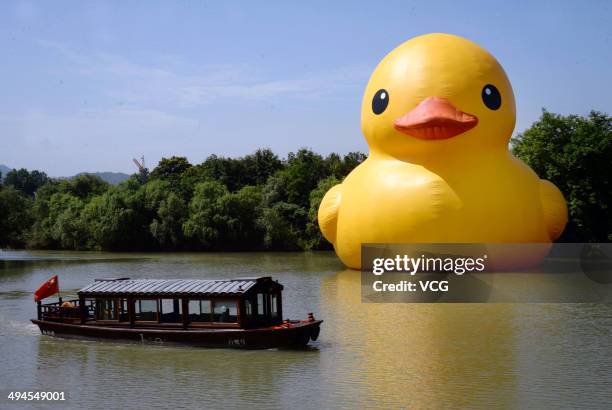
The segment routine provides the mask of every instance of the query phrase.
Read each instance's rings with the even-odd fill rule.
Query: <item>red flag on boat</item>
[[[53,295],[59,292],[58,276],[55,275],[43,284],[35,291],[34,296],[34,300],[38,302],[43,299]]]

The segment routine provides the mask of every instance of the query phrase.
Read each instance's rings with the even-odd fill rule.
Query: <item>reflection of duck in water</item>
[[[324,236],[333,244],[338,255],[347,267],[360,268],[360,245],[365,243],[548,243],[559,237],[567,221],[567,209],[562,194],[552,183],[541,179],[527,166],[508,152],[508,145],[515,123],[515,102],[510,82],[501,66],[492,55],[474,43],[456,36],[444,34],[430,34],[414,38],[399,46],[385,57],[374,71],[366,88],[362,108],[362,129],[370,148],[369,158],[349,174],[344,181],[327,192],[319,209],[319,223]],[[539,262],[549,249],[525,247],[497,265],[522,266]]]
[[[362,408],[375,401],[378,407],[391,408],[467,408],[490,407],[491,403],[503,408],[516,406],[514,393],[517,388],[519,374],[515,368],[517,360],[518,305],[498,304],[361,303],[361,274],[348,269],[331,276],[326,276],[321,283],[320,310],[327,319],[328,328],[335,333],[328,335],[341,350],[335,365],[336,380],[342,380],[345,374],[359,374],[359,384],[354,393],[356,402],[363,396]],[[337,387],[346,390],[353,389],[353,383]]]

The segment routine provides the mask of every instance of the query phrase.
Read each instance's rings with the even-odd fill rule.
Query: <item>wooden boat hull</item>
[[[38,326],[43,334],[58,336],[74,336],[91,338],[131,340],[146,343],[177,343],[203,347],[243,348],[250,349],[285,348],[292,348],[305,346],[312,340],[316,340],[320,331],[321,320],[297,322],[288,327],[279,326],[255,329],[221,329],[217,328],[205,329],[193,328],[183,329],[136,328],[66,323],[33,319],[32,322]]]

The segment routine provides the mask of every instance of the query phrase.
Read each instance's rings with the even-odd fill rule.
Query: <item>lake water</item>
[[[554,408],[610,408],[612,401],[612,306],[592,304],[392,304],[360,303],[360,273],[344,269],[332,253],[127,254],[62,252],[0,252],[0,399],[0,408],[169,408],[357,408],[379,406],[387,408],[470,408],[511,407]],[[304,319],[309,311],[324,320],[319,340],[309,350],[293,351],[280,350],[244,351],[56,338],[42,335],[28,320],[37,314],[31,293],[53,274],[59,274],[62,296],[68,296],[95,278],[127,276],[134,278],[226,278],[269,274],[284,284],[284,316]],[[9,403],[7,393],[13,391],[66,391],[66,403]]]

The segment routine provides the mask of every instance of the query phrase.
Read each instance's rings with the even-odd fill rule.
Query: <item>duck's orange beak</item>
[[[437,97],[428,97],[412,110],[396,120],[394,124],[395,129],[405,134],[422,139],[447,139],[456,136],[473,128],[478,124],[478,119],[476,116],[463,112],[458,109],[446,99]]]

